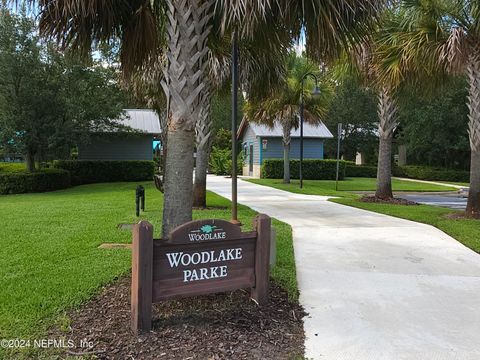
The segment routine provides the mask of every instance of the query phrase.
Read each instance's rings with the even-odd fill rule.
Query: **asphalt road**
[[[467,198],[457,193],[451,194],[397,194],[398,197],[402,198],[422,204],[444,207],[459,210],[465,210],[467,203]]]

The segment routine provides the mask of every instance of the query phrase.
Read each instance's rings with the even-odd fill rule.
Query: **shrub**
[[[417,165],[408,165],[406,166],[394,166],[392,169],[392,175],[398,177],[403,177],[422,180],[438,181],[469,182],[470,175],[468,171],[456,170],[439,168]],[[377,174],[377,168],[374,166],[346,166],[346,177],[370,177],[375,178]]]
[[[50,191],[68,188],[71,184],[69,172],[61,169],[47,169],[29,173],[25,171],[21,172],[15,169],[11,171],[6,171],[3,169],[0,173],[0,194],[10,194],[25,193]]]
[[[303,178],[313,180],[335,180],[336,176],[336,168],[337,160],[306,159],[307,160],[303,160]],[[284,163],[283,159],[267,159],[263,161],[261,173],[261,178],[270,178],[279,179],[283,178],[283,169]],[[291,178],[298,179],[299,177],[299,168],[300,160],[290,160],[290,172]],[[343,181],[345,170],[345,161],[341,160],[339,170],[339,179]]]
[[[0,173],[5,172],[11,172],[9,173],[16,172],[24,172],[26,171],[26,167],[25,163],[16,163],[0,162]]]
[[[153,179],[154,173],[154,161],[89,161],[67,160],[54,161],[54,168],[63,169],[70,172],[72,185],[77,185],[93,183],[127,181],[140,181]]]
[[[446,169],[424,166],[418,166],[408,165],[406,166],[397,166],[393,168],[393,175],[400,177],[405,177],[422,180],[441,181],[464,182],[469,182],[470,177],[470,173],[467,171],[458,170]]]
[[[218,148],[214,146],[211,152],[209,166],[211,171],[216,175],[231,175],[232,169],[232,161],[231,159],[232,153],[230,149],[224,149]],[[243,158],[242,153],[239,153],[237,160],[237,173],[241,174],[243,163]]]
[[[352,165],[354,166],[348,165],[347,164],[345,172],[346,170],[345,176],[348,177],[361,177],[372,178],[376,178],[377,174],[377,167],[373,166],[366,166],[362,165],[360,166]]]

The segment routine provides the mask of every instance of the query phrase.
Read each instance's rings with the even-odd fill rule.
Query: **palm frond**
[[[159,7],[153,6],[151,1],[147,0],[122,1],[110,0],[38,0],[40,19],[39,29],[41,33],[56,40],[62,46],[77,50],[84,56],[89,56],[93,45],[100,42],[107,42],[112,39],[119,38],[121,46],[120,52],[122,67],[126,73],[131,72],[135,67],[140,66],[159,48],[161,33],[160,19],[163,15]]]
[[[249,121],[260,123],[272,127],[277,123],[281,123],[283,127],[287,123],[289,128],[297,128],[299,123],[300,111],[300,103],[302,91],[302,80],[305,74],[312,73],[318,73],[319,67],[306,59],[301,57],[297,57],[295,53],[291,53],[286,60],[285,67],[287,71],[287,76],[284,81],[275,88],[270,89],[270,95],[260,98],[259,97],[249,98],[245,106],[245,115]],[[314,85],[313,79],[308,78],[304,79],[304,120],[311,123],[319,123],[326,114],[329,104],[333,96],[333,86],[322,77],[319,85],[321,89],[321,96],[313,98],[310,91]]]
[[[464,28],[460,27],[456,27],[451,30],[449,35],[447,39],[441,46],[440,50],[441,52],[440,57],[441,61],[445,62],[448,68],[453,72],[462,72],[464,65],[468,59],[469,53],[469,47],[467,34]]]
[[[328,0],[306,0],[302,1],[292,0],[285,0],[282,5],[286,12],[285,17],[288,24],[292,27],[294,36],[300,39],[305,33],[306,50],[308,56],[318,61],[322,61],[339,56],[343,49],[348,49],[352,43],[356,43],[369,36],[375,28],[380,15],[386,1],[378,0],[363,0],[359,1],[347,0],[334,1]]]

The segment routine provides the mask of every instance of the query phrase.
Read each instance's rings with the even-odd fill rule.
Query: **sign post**
[[[143,186],[139,185],[136,189],[136,216],[138,217],[140,213],[140,208],[143,212],[145,209],[145,190]]]
[[[337,149],[337,157],[336,172],[336,176],[335,191],[338,191],[338,187],[339,171],[340,151],[341,138],[342,130],[342,123],[338,123],[337,136],[338,136]]]
[[[246,288],[251,288],[251,297],[260,305],[264,305],[268,299],[271,224],[271,220],[267,215],[259,214],[253,221],[255,232],[242,232],[240,227],[224,220],[213,219],[188,222],[174,229],[167,240],[153,240],[153,226],[144,220],[133,227],[131,309],[131,328],[135,333],[149,331],[151,327],[152,315],[151,309],[153,303],[170,299],[229,291]]]

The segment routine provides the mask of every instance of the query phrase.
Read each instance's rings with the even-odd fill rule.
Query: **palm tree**
[[[90,52],[93,44],[116,38],[120,39],[120,56],[123,70],[128,73],[160,49],[163,34],[167,34],[165,82],[163,87],[169,103],[166,172],[162,235],[167,236],[172,229],[192,219],[193,156],[195,128],[204,96],[207,76],[206,72],[208,49],[207,42],[211,27],[211,20],[218,12],[223,28],[227,28],[233,23],[243,24],[240,29],[245,36],[250,34],[250,25],[264,21],[266,13],[277,16],[276,21],[286,24],[292,31],[293,36],[299,37],[305,30],[307,51],[311,56],[318,57],[336,52],[341,44],[368,31],[368,25],[377,13],[382,1],[374,0],[343,0],[333,2],[329,0],[310,0],[300,2],[296,0],[228,0],[139,0],[118,2],[113,0],[28,0],[39,5],[40,19],[40,31],[44,34],[55,38],[64,45],[80,49],[85,54]]]
[[[200,108],[195,129],[196,159],[193,192],[193,208],[206,208],[206,190],[207,170],[213,135],[213,123],[210,113],[210,93],[226,92],[230,81],[231,57],[231,45],[232,29],[222,30],[220,20],[217,16],[213,22],[212,28],[208,41],[209,48],[208,55],[207,77],[202,97],[203,101],[196,105]],[[255,25],[252,31],[252,38],[248,37],[239,39],[239,46],[241,54],[240,63],[241,72],[240,76],[242,85],[245,90],[258,96],[278,83],[279,79],[284,77],[283,70],[283,64],[278,60],[284,58],[292,44],[291,36],[282,24],[275,24],[272,19]],[[126,82],[127,88],[133,93],[135,98],[156,111],[159,115],[162,132],[161,141],[165,150],[167,142],[166,120],[165,111],[168,104],[160,84],[164,84],[164,71],[166,60],[164,54],[154,57],[132,73]],[[272,38],[262,27],[269,23],[270,30],[274,25],[276,36]]]
[[[393,82],[388,78],[384,79],[380,79],[378,66],[380,61],[377,49],[378,44],[379,28],[367,41],[355,44],[351,47],[349,52],[344,54],[341,58],[334,72],[336,72],[335,76],[340,80],[346,76],[352,76],[361,82],[366,87],[374,88],[377,94],[377,104],[379,147],[377,171],[377,177],[375,197],[382,199],[389,199],[393,198],[393,194],[391,182],[392,144],[394,132],[399,123],[398,112],[398,106],[396,96],[397,84]]]
[[[344,54],[337,70],[340,75],[353,74],[368,87],[374,88],[377,92],[377,104],[379,147],[377,171],[377,180],[375,197],[382,199],[392,199],[393,195],[391,179],[392,175],[392,145],[394,133],[399,124],[399,117],[398,92],[404,86],[421,82],[435,67],[433,63],[425,61],[425,57],[431,49],[427,47],[421,47],[408,57],[402,55],[403,48],[398,47],[398,35],[404,25],[404,12],[394,4],[383,12],[380,24],[367,40],[353,45],[348,53]]]
[[[300,102],[302,87],[302,82],[306,74],[313,73],[318,73],[319,67],[310,61],[302,57],[298,57],[293,51],[288,57],[285,64],[287,76],[281,84],[275,88],[265,97],[259,97],[250,100],[245,104],[246,116],[249,121],[256,122],[272,127],[278,123],[282,128],[282,139],[284,150],[284,168],[283,183],[290,183],[290,151],[291,135],[292,129],[298,129],[300,116]],[[304,99],[304,120],[312,124],[320,124],[322,117],[326,114],[328,103],[332,96],[332,92],[328,84],[323,84],[320,96],[315,97],[311,96],[309,89],[313,88],[312,80],[309,78],[305,80]]]
[[[272,14],[268,14],[270,18],[251,27],[251,36],[239,37],[238,44],[240,55],[239,61],[240,73],[240,82],[244,91],[256,97],[263,96],[271,88],[284,78],[282,59],[286,56],[292,45],[291,36],[283,24],[274,21]],[[231,79],[231,42],[233,27],[221,31],[218,20],[214,22],[209,42],[209,82],[212,93],[226,92]],[[193,207],[206,208],[206,193],[207,171],[213,136],[213,120],[210,115],[210,104],[208,100],[205,107],[201,112],[196,128],[196,145],[197,151],[194,184]],[[272,29],[276,36],[271,36]],[[265,26],[269,27],[267,32]]]
[[[471,151],[470,187],[466,213],[467,217],[480,218],[480,5],[478,1],[462,0],[424,0],[422,1],[403,1],[403,9],[405,16],[402,31],[397,34],[394,47],[406,63],[417,57],[419,51],[423,53],[422,59],[424,63],[432,63],[451,73],[458,74],[464,74],[468,80],[468,91],[467,104],[469,111],[469,124],[468,128]],[[440,77],[435,73],[437,79]]]

